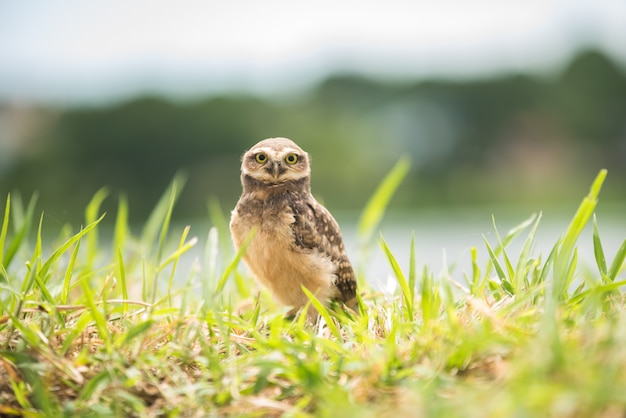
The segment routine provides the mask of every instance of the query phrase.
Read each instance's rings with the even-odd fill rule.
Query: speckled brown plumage
[[[343,302],[352,308],[356,308],[356,277],[346,253],[339,227],[332,216],[312,195],[310,189],[310,168],[308,154],[287,138],[271,138],[258,143],[243,156],[241,176],[243,192],[232,214],[230,226],[234,245],[238,249],[254,230],[254,236],[243,258],[257,281],[268,288],[280,302],[297,310],[307,303],[308,299],[301,289],[303,285],[324,302],[335,300]]]

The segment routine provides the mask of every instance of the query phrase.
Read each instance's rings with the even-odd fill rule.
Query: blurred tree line
[[[114,197],[122,192],[128,195],[132,220],[142,221],[178,170],[184,170],[189,177],[175,214],[180,217],[206,217],[208,197],[215,196],[228,211],[240,194],[239,175],[240,155],[257,141],[272,136],[289,136],[311,154],[313,169],[313,191],[332,208],[360,209],[380,180],[400,156],[409,155],[413,162],[411,174],[394,203],[396,207],[451,205],[548,203],[571,198],[579,199],[600,167],[610,169],[605,199],[626,199],[626,71],[598,51],[583,51],[557,74],[550,76],[506,75],[476,80],[380,81],[356,75],[335,75],[306,93],[290,97],[269,99],[240,94],[184,101],[149,96],[104,107],[85,107],[65,109],[36,109],[35,128],[23,130],[23,137],[16,138],[19,150],[0,170],[0,188],[5,198],[8,191],[17,190],[26,198],[36,189],[40,194],[40,205],[54,218],[79,222],[85,205],[97,190],[106,185]],[[114,213],[117,199],[108,199],[103,208]]]

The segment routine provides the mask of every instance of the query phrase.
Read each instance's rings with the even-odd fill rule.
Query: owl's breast
[[[230,227],[235,248],[239,249],[249,237],[253,237],[243,257],[247,265],[258,275],[287,254],[293,247],[294,238],[291,226],[294,222],[295,218],[288,201],[284,199],[280,201],[276,200],[271,201],[242,197],[233,212]]]
[[[301,284],[310,289],[324,289],[323,295],[326,299],[334,294],[334,290],[329,287],[333,277],[334,266],[329,258],[321,254],[306,250],[296,245],[293,227],[295,216],[289,201],[280,202],[247,202],[240,200],[232,215],[230,227],[235,248],[239,249],[250,236],[254,234],[243,256],[244,261],[259,282],[270,289],[275,296],[284,304],[298,306],[305,304],[307,299],[300,289]]]
[[[281,202],[268,202],[256,199],[242,197],[233,211],[230,226],[235,246],[239,248],[251,233],[255,233],[255,242],[257,236],[266,239],[272,239],[278,245],[292,241],[291,225],[295,219],[292,211],[287,201]]]

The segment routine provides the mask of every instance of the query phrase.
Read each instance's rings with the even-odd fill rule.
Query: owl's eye
[[[288,164],[292,165],[296,163],[298,161],[298,157],[297,155],[292,153],[293,154],[288,154],[285,158],[285,162]]]
[[[258,163],[262,164],[266,162],[268,158],[266,154],[264,153],[258,153],[257,155],[256,153],[255,159]]]

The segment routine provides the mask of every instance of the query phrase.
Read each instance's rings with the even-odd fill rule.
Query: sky
[[[501,72],[551,71],[562,65],[579,49],[588,46],[599,47],[626,64],[626,0],[468,0],[409,1],[321,0],[306,2],[278,0],[252,1],[172,0],[55,0],[0,0],[0,102],[30,101],[72,103],[109,101],[144,92],[153,92],[182,97],[229,91],[248,91],[260,94],[282,93],[307,87],[333,72],[352,72],[386,78],[479,77]]]

